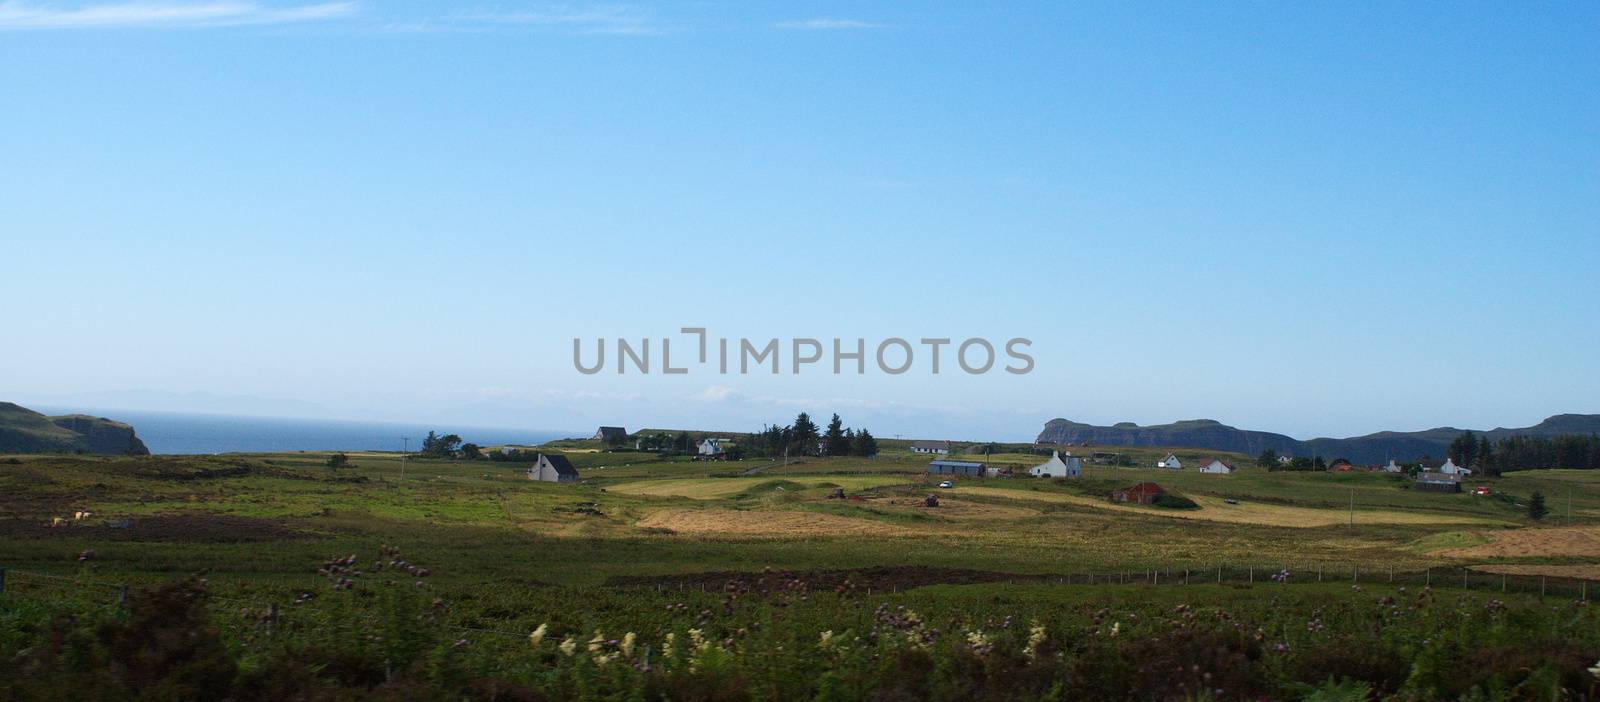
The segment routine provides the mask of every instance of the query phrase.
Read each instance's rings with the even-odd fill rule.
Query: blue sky
[[[1438,426],[1521,426],[1558,412],[1600,412],[1600,4],[1038,4],[343,2],[0,2],[0,298],[7,302],[0,397],[18,402],[582,429],[598,423],[752,429],[807,409],[893,436],[1028,439],[1052,416],[1102,423],[1207,418],[1304,437]],[[571,339],[673,336],[684,325],[731,337],[1030,337],[1037,366],[1032,374],[581,375],[571,368]]]

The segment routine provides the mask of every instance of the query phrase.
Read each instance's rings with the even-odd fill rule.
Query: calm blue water
[[[204,454],[234,452],[263,452],[337,450],[402,450],[405,446],[404,437],[410,437],[409,448],[416,451],[429,430],[460,435],[464,441],[485,446],[507,444],[536,444],[555,439],[588,434],[580,431],[525,430],[480,428],[443,424],[406,424],[188,414],[161,412],[50,407],[37,409],[50,414],[80,413],[106,417],[132,425],[140,438],[154,454]]]

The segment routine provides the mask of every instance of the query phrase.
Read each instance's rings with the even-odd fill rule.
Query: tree
[[[344,453],[340,452],[332,455],[328,458],[326,465],[331,469],[335,470],[347,467],[349,464],[349,457]]]
[[[422,457],[437,458],[447,458],[453,456],[462,442],[462,438],[455,434],[439,435],[435,431],[430,431],[424,440],[420,453]]]
[[[1541,520],[1549,513],[1542,492],[1534,492],[1530,499],[1527,511],[1530,519],[1537,520]]]
[[[1327,465],[1325,459],[1319,455],[1313,458],[1311,469],[1317,471],[1327,471]]]
[[[849,455],[851,448],[850,441],[845,432],[839,415],[834,413],[823,437],[824,449],[825,454],[831,456],[840,456]]]
[[[879,451],[877,443],[875,439],[867,429],[863,429],[855,433],[853,445],[850,452],[854,455],[868,457],[875,456]]]
[[[1256,459],[1256,464],[1261,467],[1271,470],[1279,466],[1278,455],[1275,449],[1267,448]]]
[[[1471,467],[1475,460],[1479,446],[1476,435],[1470,430],[1464,432],[1450,443],[1446,456],[1459,467]]]
[[[790,445],[792,454],[801,455],[816,455],[817,447],[819,437],[818,428],[806,412],[800,412],[791,428]]]
[[[483,454],[480,447],[473,443],[465,443],[460,448],[461,453],[464,458],[468,460],[479,460],[483,458]]]
[[[681,453],[690,453],[693,449],[695,443],[687,431],[681,431],[677,436],[674,442],[674,448]]]

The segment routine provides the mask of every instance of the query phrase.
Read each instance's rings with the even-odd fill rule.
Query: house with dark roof
[[[1073,456],[1069,453],[1064,456],[1058,451],[1054,451],[1051,459],[1030,469],[1029,474],[1035,477],[1062,477],[1077,478],[1082,476],[1082,457]]]
[[[579,473],[564,455],[547,453],[539,453],[534,464],[528,471],[529,480],[563,483],[579,483]]]
[[[1161,496],[1165,494],[1164,489],[1152,482],[1143,482],[1111,493],[1111,501],[1118,502],[1144,504],[1152,504]]]
[[[621,443],[625,442],[628,436],[627,432],[624,427],[601,426],[591,440],[598,440],[603,441],[609,444]]]
[[[946,441],[915,441],[911,443],[910,448],[913,453],[924,454],[930,454],[947,455],[951,452],[950,442]]]
[[[1230,474],[1235,470],[1233,465],[1229,462],[1221,459],[1211,458],[1201,460],[1199,464],[1199,472],[1203,473],[1224,474]]]

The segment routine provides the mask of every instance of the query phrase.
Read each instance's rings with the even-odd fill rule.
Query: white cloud
[[[720,402],[737,399],[741,397],[733,388],[723,385],[713,385],[707,387],[700,392],[692,396],[692,399],[710,402]]]
[[[527,11],[464,13],[451,16],[444,21],[457,25],[495,25],[551,28],[582,34],[642,35],[659,34],[665,30],[647,13],[626,6],[606,6],[575,8],[563,6],[556,6]]]
[[[356,2],[332,2],[286,6],[268,6],[248,1],[180,2],[138,2],[83,4],[67,7],[57,3],[46,4],[16,1],[0,2],[0,29],[161,28],[185,28],[277,24],[319,21],[341,18],[355,14],[359,9]]]
[[[859,20],[835,18],[814,18],[812,19],[778,22],[774,26],[787,29],[822,30],[841,30],[878,28],[883,25]]]

